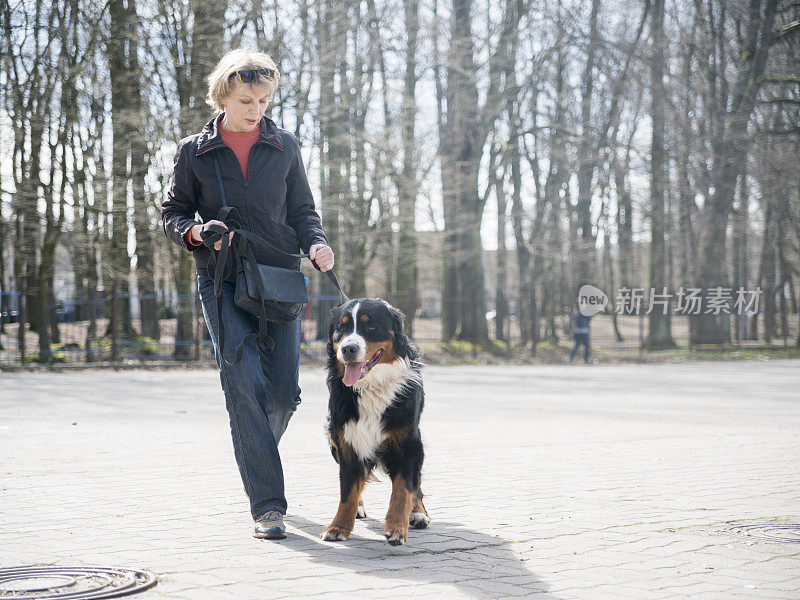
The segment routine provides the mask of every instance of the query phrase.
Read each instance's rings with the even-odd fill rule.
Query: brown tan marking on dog
[[[379,350],[383,350],[383,353],[376,364],[391,364],[399,358],[396,352],[391,339],[378,342],[366,342],[365,355],[367,360],[375,355]],[[338,347],[334,349],[338,352]]]
[[[409,429],[404,427],[386,432],[384,435],[383,445],[387,447],[392,447],[400,448],[402,443],[406,438],[409,432]]]
[[[329,541],[342,541],[348,539],[352,532],[358,512],[359,502],[365,483],[363,477],[355,480],[344,502],[340,501],[336,515],[330,525],[325,529],[321,535],[322,539]]]
[[[363,499],[360,498],[359,500],[357,513],[356,517],[357,519],[361,519],[366,518],[365,506],[364,505]]]
[[[412,508],[412,512],[422,513],[427,516],[429,516],[424,506],[423,501],[423,494],[421,490],[417,490],[414,495],[414,499]]]
[[[422,529],[427,528],[431,520],[425,508],[422,500],[423,496],[421,489],[417,489],[412,495],[413,499],[413,505],[409,520],[410,526],[417,529]]]
[[[400,359],[401,357],[398,355],[392,339],[385,341],[384,352],[379,361],[377,362],[387,364],[391,364]],[[394,335],[394,332],[391,333]]]
[[[406,486],[405,479],[399,474],[392,479],[392,492],[384,526],[384,534],[390,545],[400,545],[406,543],[408,536],[409,521],[413,499]]]
[[[343,432],[337,432],[335,444],[332,439],[331,443],[338,451],[342,455],[345,460],[352,459],[354,456],[353,451],[350,445],[345,441],[343,436]],[[339,463],[339,460],[337,456],[336,462]]]

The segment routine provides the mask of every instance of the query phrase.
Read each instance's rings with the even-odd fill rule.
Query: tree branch
[[[767,83],[791,83],[800,84],[800,76],[794,75],[774,75],[772,76],[765,76],[761,78],[761,81]]]
[[[759,100],[758,103],[761,104],[767,104],[784,103],[795,104],[800,105],[800,98],[769,98],[771,99]]]
[[[786,39],[790,36],[800,31],[800,20],[796,20],[785,25],[772,33],[772,37],[770,41],[770,45],[773,45],[778,42]]]

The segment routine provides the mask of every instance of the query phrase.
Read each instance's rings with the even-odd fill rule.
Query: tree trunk
[[[6,334],[5,321],[3,315],[6,310],[6,303],[5,299],[9,289],[6,279],[6,270],[5,247],[6,231],[7,227],[4,219],[0,213],[0,334]],[[3,350],[2,340],[0,337],[0,350]],[[0,178],[0,189],[2,189],[2,181]]]
[[[10,290],[7,280],[6,273],[6,260],[5,251],[6,239],[11,239],[7,232],[7,228],[6,221],[2,215],[2,210],[0,210],[0,334],[6,334],[4,312],[8,310],[10,315],[10,307],[6,309],[6,299],[7,295]],[[3,190],[2,178],[2,174],[0,174],[0,190]],[[0,351],[4,349],[1,337],[0,339]]]
[[[618,262],[620,277],[620,287],[629,288],[633,285],[633,245],[632,222],[633,218],[632,209],[632,198],[630,189],[627,183],[628,164],[622,165],[614,152],[613,156],[612,167],[614,175],[615,189],[617,197],[616,222],[619,255]]]
[[[125,0],[112,0],[109,4],[110,28],[107,45],[111,84],[112,118],[112,231],[110,253],[111,276],[116,294],[116,305],[113,310],[108,333],[115,339],[135,337],[130,308],[130,257],[128,253],[128,195],[127,191],[129,175],[128,162],[132,135],[140,135],[136,128],[131,105],[131,83],[130,56],[127,51],[132,37],[136,36],[135,21]]]
[[[570,290],[568,299],[561,297],[563,281],[567,273],[563,258],[561,221],[563,214],[563,206],[569,206],[562,195],[568,193],[569,165],[565,141],[562,134],[566,129],[565,100],[567,93],[566,71],[568,67],[566,49],[559,43],[556,57],[555,94],[553,119],[550,126],[549,150],[550,162],[544,188],[544,201],[537,203],[537,216],[531,238],[534,250],[533,259],[533,288],[539,287],[542,291],[538,308],[544,321],[544,337],[554,342],[558,342],[558,334],[556,324],[556,316],[561,300],[566,300],[570,306],[578,290]],[[558,39],[563,40],[565,34],[562,28]]]
[[[692,53],[691,46],[685,51],[682,74],[685,88],[682,100],[681,113],[682,125],[679,136],[679,153],[675,158],[676,162],[679,193],[679,233],[682,250],[680,254],[679,267],[682,284],[695,286],[697,282],[696,264],[697,260],[697,246],[694,231],[694,222],[696,214],[695,196],[689,176],[689,163],[692,145],[691,123],[690,118],[691,108],[690,99],[692,76]]]
[[[734,297],[739,289],[748,289],[748,268],[747,245],[748,213],[749,208],[746,164],[739,176],[739,194],[738,205],[736,209],[732,245],[734,278],[733,283],[733,291]],[[747,338],[747,319],[744,313],[740,314],[734,313],[735,323],[735,334],[737,342]]]
[[[179,98],[181,105],[181,136],[186,136],[200,131],[203,125],[209,120],[211,111],[205,104],[208,77],[224,51],[225,14],[228,6],[227,0],[191,0],[194,28],[192,33],[188,67],[180,62],[180,56],[177,49],[173,49]],[[194,311],[196,292],[195,270],[191,254],[182,250],[179,254],[175,285],[178,295],[176,333],[174,354],[175,358],[189,358],[193,355],[191,340],[195,337]],[[175,44],[186,46],[188,40],[175,40]]]
[[[419,26],[419,0],[404,0],[405,24],[407,38],[405,50],[405,66],[403,98],[401,113],[401,132],[403,155],[402,171],[398,177],[399,239],[395,289],[396,297],[395,305],[406,315],[405,325],[407,334],[412,336],[415,315],[418,304],[417,273],[417,249],[415,225],[416,201],[419,185],[418,181],[415,139],[415,121],[417,110],[415,94],[417,77],[416,72],[417,41]]]
[[[102,264],[102,256],[98,258],[101,253],[103,233],[101,218],[108,203],[107,192],[107,180],[104,145],[102,135],[90,135],[86,155],[92,157],[95,169],[92,180],[93,202],[90,213],[94,215],[91,219],[88,205],[83,213],[83,227],[86,232],[86,287],[89,304],[89,320],[85,343],[87,363],[95,361],[97,357],[94,346],[98,336],[97,325],[97,317],[103,313],[103,305],[98,293],[98,263]],[[92,122],[94,126],[94,132],[102,132],[104,124],[104,111],[105,97],[95,98],[91,105]]]
[[[775,210],[774,205],[775,201],[770,189],[765,195],[767,199],[767,207],[765,212],[764,233],[761,263],[761,275],[764,303],[763,317],[764,323],[764,339],[767,344],[771,343],[776,331],[776,305],[775,301],[776,279],[775,222]]]
[[[322,196],[321,207],[322,219],[330,245],[336,255],[343,258],[339,229],[339,219],[344,185],[342,171],[349,156],[342,124],[343,115],[337,95],[334,74],[343,64],[342,48],[346,43],[341,4],[329,4],[319,3],[320,15],[318,37],[320,45],[320,72],[328,74],[320,81],[319,118],[321,138],[321,188]],[[330,319],[329,310],[337,304],[326,278],[318,277],[317,293],[328,298],[318,300],[315,309],[317,339],[327,339]]]
[[[488,341],[488,327],[486,319],[486,305],[480,229],[482,212],[474,206],[477,200],[477,185],[469,190],[461,190],[462,194],[460,201],[464,225],[464,233],[461,237],[461,262],[459,270],[460,308],[460,324],[459,339],[476,343],[484,343]],[[473,183],[477,184],[477,172],[471,179]],[[460,173],[466,183],[466,174]]]
[[[667,183],[665,165],[666,161],[664,144],[665,126],[664,108],[665,96],[663,77],[665,40],[664,31],[664,0],[654,0],[651,28],[652,51],[651,66],[651,109],[652,131],[651,156],[650,209],[651,234],[649,268],[649,277],[651,293],[660,294],[667,292],[665,233],[665,190]],[[669,302],[663,307],[653,308],[651,296],[651,307],[647,345],[650,350],[657,350],[676,347],[671,335],[670,308]]]
[[[95,244],[96,232],[91,229],[89,216],[90,210],[85,187],[86,183],[84,167],[82,167],[80,176],[76,184],[77,196],[80,200],[78,216],[73,228],[76,233],[76,254],[80,254],[80,269],[76,271],[76,279],[80,278],[85,284],[82,298],[86,304],[80,320],[88,320],[87,332],[85,342],[86,362],[94,361],[93,341],[96,335],[97,272],[97,268]],[[87,154],[91,155],[94,151],[90,148]],[[97,219],[90,221],[96,225]],[[99,199],[96,195],[95,202]]]
[[[574,258],[577,264],[577,286],[593,283],[596,276],[595,245],[596,237],[592,227],[591,204],[593,193],[592,185],[596,161],[595,157],[596,133],[593,127],[591,110],[593,101],[595,57],[599,41],[597,23],[601,0],[592,0],[589,24],[589,36],[586,61],[581,79],[581,135],[578,147],[578,168],[577,179],[578,185],[577,214],[579,238],[573,240],[575,253]]]
[[[510,156],[512,189],[512,205],[511,216],[517,256],[517,266],[519,281],[519,295],[517,301],[516,315],[520,330],[520,343],[524,348],[530,341],[534,350],[537,337],[536,317],[535,306],[530,300],[535,297],[531,269],[531,254],[523,227],[524,210],[522,205],[521,188],[521,173],[519,143],[519,137],[516,133],[516,126],[513,126],[509,152]]]
[[[497,202],[497,236],[496,269],[495,312],[495,338],[500,341],[509,341],[506,332],[506,325],[508,313],[508,305],[506,297],[506,266],[507,260],[506,237],[506,217],[507,203],[503,179],[498,178],[495,182],[495,187]]]
[[[134,133],[130,139],[130,175],[132,187],[134,233],[136,240],[136,266],[135,273],[139,298],[140,328],[142,336],[155,340],[160,339],[159,323],[156,309],[153,238],[153,221],[150,212],[151,203],[145,192],[145,179],[149,166],[145,137]],[[138,56],[140,42],[139,38],[144,31],[139,22],[135,0],[127,0],[132,33],[129,38],[129,78],[128,76],[131,126],[134,132],[144,129],[149,117],[143,107],[141,71]]]
[[[40,221],[37,207],[41,185],[40,174],[40,157],[43,140],[44,126],[43,122],[33,121],[30,128],[30,144],[31,150],[28,170],[18,188],[15,203],[19,206],[22,217],[23,232],[22,239],[22,249],[26,258],[25,262],[26,268],[25,276],[27,285],[26,296],[27,317],[31,331],[39,331],[43,316],[39,309],[40,305],[38,266],[37,258],[41,255],[37,252],[41,242]]]

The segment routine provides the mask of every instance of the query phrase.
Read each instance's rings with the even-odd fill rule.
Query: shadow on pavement
[[[383,535],[383,520],[370,517],[358,520],[352,536],[345,542],[325,542],[318,537],[327,524],[318,523],[300,516],[286,516],[290,536],[280,544],[304,553],[313,562],[375,577],[387,578],[386,584],[380,588],[397,588],[402,586],[402,580],[417,583],[424,582],[454,587],[464,594],[481,599],[493,599],[508,596],[521,596],[555,600],[556,596],[547,592],[548,586],[526,568],[525,564],[511,549],[509,540],[472,529],[460,523],[435,521],[426,529],[409,531],[409,539],[406,545],[393,547],[386,542]],[[305,536],[292,532],[292,528],[302,531]],[[365,527],[372,535],[365,538]]]

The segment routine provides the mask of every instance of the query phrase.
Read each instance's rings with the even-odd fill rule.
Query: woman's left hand
[[[329,246],[322,244],[313,244],[309,250],[309,258],[313,261],[320,271],[325,272],[333,268],[334,264],[334,254],[332,250]]]

